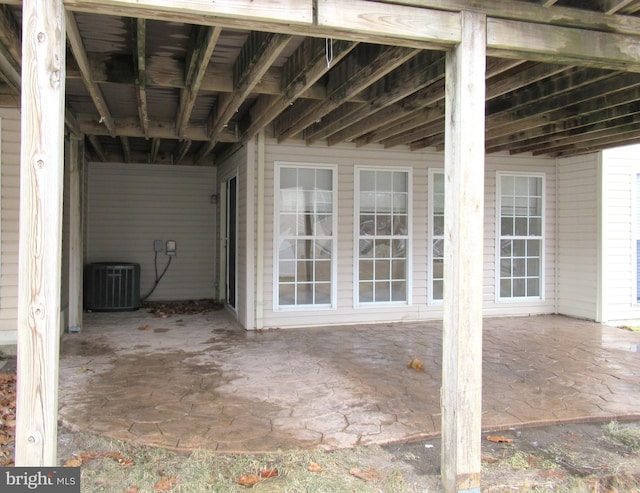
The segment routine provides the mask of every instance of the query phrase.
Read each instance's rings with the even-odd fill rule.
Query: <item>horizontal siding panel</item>
[[[323,324],[338,324],[368,322],[391,322],[397,320],[441,319],[442,315],[442,304],[427,305],[428,279],[427,245],[428,240],[427,211],[428,198],[427,189],[429,168],[443,169],[443,154],[430,151],[410,152],[406,150],[388,149],[373,146],[359,149],[352,145],[341,145],[328,148],[320,145],[308,146],[297,142],[278,144],[272,140],[266,142],[265,183],[273,184],[275,162],[316,164],[338,166],[338,281],[338,308],[329,310],[273,310],[274,294],[273,274],[274,270],[274,205],[272,188],[266,188],[265,201],[265,274],[264,294],[265,304],[265,327],[287,327]],[[555,190],[556,162],[552,159],[523,156],[496,155],[487,157],[485,179],[485,209],[484,270],[484,303],[486,316],[555,313]],[[411,304],[397,307],[379,305],[353,308],[354,278],[354,166],[411,167],[413,181],[412,222],[412,240],[413,284]],[[546,202],[545,299],[533,302],[495,302],[495,295],[495,174],[499,171],[545,172]]]
[[[150,165],[133,165],[90,163],[88,167],[87,220],[87,263],[107,261],[140,263],[141,267],[141,296],[147,295],[154,283],[155,276],[153,240],[176,240],[177,254],[149,300],[182,300],[214,297],[216,244],[215,239],[216,218],[214,205],[210,204],[210,195],[216,192],[215,169]],[[160,274],[170,258],[161,252],[157,264]]]
[[[0,236],[1,240],[0,265],[0,331],[6,332],[0,335],[0,339],[8,343],[15,343],[16,333],[18,294],[18,239],[19,217],[20,135],[20,110],[8,108],[0,108],[0,150],[0,166],[1,172],[0,181],[1,213]]]

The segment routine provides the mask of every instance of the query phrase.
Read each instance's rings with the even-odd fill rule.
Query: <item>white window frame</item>
[[[413,219],[412,168],[408,167],[396,167],[376,166],[356,165],[354,168],[354,250],[353,293],[354,307],[357,308],[380,306],[381,307],[404,306],[410,306],[412,303],[412,278],[413,269],[412,265]],[[406,247],[405,253],[406,257],[405,261],[406,275],[405,279],[406,285],[406,299],[399,301],[382,301],[360,302],[359,269],[360,251],[359,246],[360,234],[359,230],[360,218],[360,175],[362,171],[385,172],[402,172],[407,174],[407,224]],[[391,234],[388,238],[392,239],[395,235]]]
[[[315,163],[291,162],[274,162],[274,188],[273,257],[273,311],[305,311],[335,309],[337,305],[337,264],[338,260],[337,243],[338,212],[337,207],[337,197],[338,193],[337,182],[338,167],[334,165]],[[280,276],[279,261],[280,217],[280,176],[282,168],[311,169],[330,170],[332,174],[332,225],[331,248],[332,252],[330,280],[331,284],[330,292],[331,302],[326,304],[279,305],[279,280]]]
[[[545,173],[537,172],[496,171],[496,200],[495,225],[495,301],[502,303],[525,302],[537,302],[545,299],[545,280],[546,272],[545,265],[546,225],[546,178]],[[540,240],[540,251],[539,260],[540,278],[539,295],[537,296],[501,297],[500,275],[501,271],[500,263],[501,255],[501,223],[502,187],[502,177],[514,177],[521,177],[540,178],[542,194],[541,201],[541,236],[506,236],[503,238],[522,239],[530,238]]]
[[[433,267],[434,257],[434,250],[433,248],[436,237],[433,232],[434,230],[434,217],[435,205],[434,201],[435,195],[435,175],[442,175],[444,180],[444,168],[430,168],[428,178],[429,179],[428,186],[428,245],[427,265],[428,279],[428,304],[433,305],[441,305],[444,300],[434,298],[434,271]],[[441,238],[444,243],[444,231],[442,235],[438,235],[438,239]]]

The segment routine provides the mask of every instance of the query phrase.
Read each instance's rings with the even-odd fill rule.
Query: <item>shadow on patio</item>
[[[86,313],[83,333],[63,335],[60,365],[60,414],[62,422],[73,429],[89,430],[104,436],[174,449],[189,450],[202,447],[223,452],[261,452],[300,447],[331,449],[363,444],[384,443],[438,434],[440,425],[439,391],[441,378],[441,322],[431,322],[244,332],[224,311],[156,318],[144,312]],[[484,326],[484,373],[483,428],[490,429],[578,420],[621,418],[640,415],[640,333],[559,316],[485,319]],[[407,363],[415,356],[424,363],[425,371],[409,370]]]

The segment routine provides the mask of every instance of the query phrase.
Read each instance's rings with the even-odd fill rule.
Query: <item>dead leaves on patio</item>
[[[421,360],[417,358],[413,357],[409,362],[407,366],[410,370],[411,369],[419,371],[424,371],[425,369],[423,364]]]
[[[130,467],[134,465],[133,459],[127,457],[120,452],[116,451],[117,452],[106,452],[102,453],[92,452],[84,453],[75,455],[67,460],[64,464],[65,467],[78,467],[90,461],[105,458],[113,459],[115,461],[120,465],[124,467]]]
[[[13,461],[12,452],[15,440],[16,412],[16,376],[12,374],[0,374],[0,466],[8,466],[13,465]]]
[[[240,485],[244,486],[251,487],[258,483],[267,479],[274,478],[278,476],[278,470],[274,468],[267,468],[259,471],[259,473],[255,474],[242,475],[235,481]]]

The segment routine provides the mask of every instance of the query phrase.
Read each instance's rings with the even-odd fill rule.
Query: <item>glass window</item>
[[[543,261],[542,263],[544,218],[543,211],[543,176],[537,176],[498,174],[499,243],[498,248],[499,261],[498,280],[498,297],[502,299],[525,298],[542,298]]]
[[[284,307],[311,305],[316,306],[330,306],[334,303],[332,298],[334,251],[334,210],[333,169],[287,166],[279,166],[277,170],[278,178],[278,199],[276,214],[277,230],[277,306]]]
[[[358,303],[377,303],[408,302],[408,251],[410,227],[409,206],[409,171],[358,169],[358,186],[356,208],[358,233],[357,266]]]
[[[442,301],[443,297],[444,273],[443,274],[444,256],[444,221],[445,189],[444,173],[441,171],[433,171],[430,175],[430,207],[431,211],[430,224],[430,238],[429,251],[431,266],[430,276],[429,276],[431,288],[430,296],[432,301]]]

